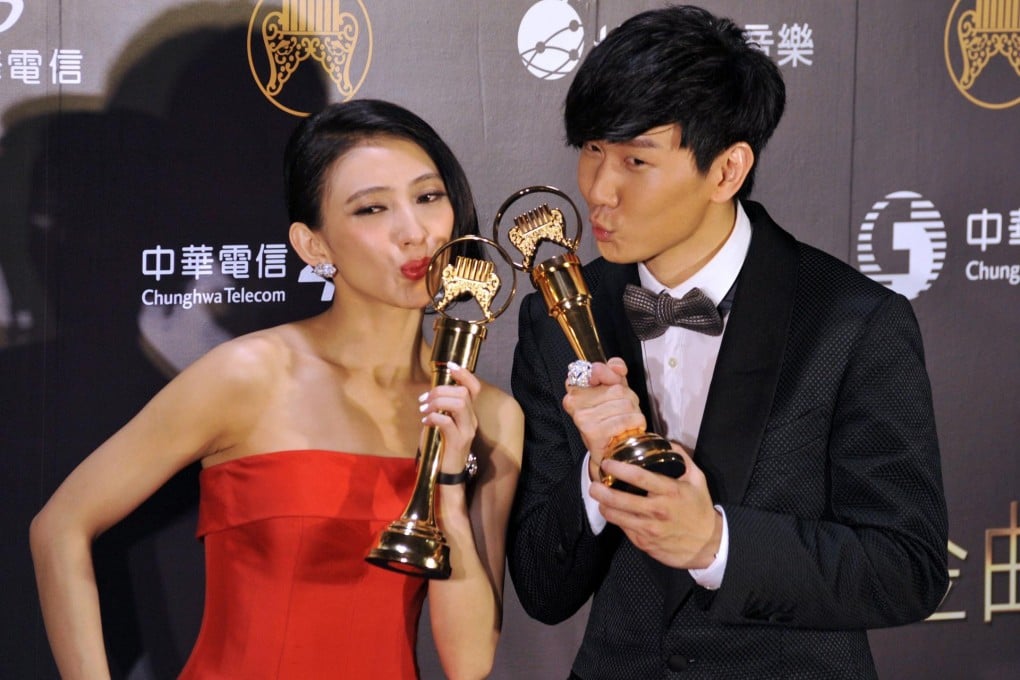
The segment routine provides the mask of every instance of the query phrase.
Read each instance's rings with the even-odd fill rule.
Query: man
[[[582,680],[668,678],[875,678],[866,629],[919,621],[935,610],[947,589],[947,522],[931,397],[918,326],[908,301],[780,229],[759,204],[748,201],[757,159],[781,117],[786,93],[778,68],[731,23],[695,7],[671,7],[638,14],[613,31],[587,56],[567,94],[565,116],[568,143],[579,148],[578,181],[602,258],[584,267],[596,325],[610,361],[593,365],[587,387],[564,384],[573,352],[537,293],[522,302],[512,384],[527,417],[525,461],[511,524],[509,565],[518,596],[530,615],[548,624],[562,622],[593,596],[587,628],[570,677]],[[705,295],[722,310],[718,328],[655,327],[657,321],[626,310],[622,300],[629,284],[679,297]],[[688,469],[679,479],[606,458],[609,439],[629,427],[645,427],[675,441]],[[600,471],[647,492],[644,497],[599,483]],[[646,310],[669,306],[653,299]]]

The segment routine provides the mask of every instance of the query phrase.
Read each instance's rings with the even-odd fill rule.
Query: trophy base
[[[683,457],[673,449],[669,441],[657,434],[646,432],[628,436],[612,448],[608,457],[621,462],[638,465],[644,469],[674,478],[678,478],[684,474],[686,467]],[[610,475],[601,474],[601,481],[614,489],[642,496],[648,495],[645,490],[614,478]]]
[[[449,549],[442,535],[437,528],[426,526],[422,527],[420,523],[398,522],[392,524],[381,535],[376,545],[365,558],[371,564],[394,571],[424,578],[447,580],[451,574],[449,555]]]

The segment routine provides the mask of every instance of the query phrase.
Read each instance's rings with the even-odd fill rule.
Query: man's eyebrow
[[[659,148],[660,146],[655,139],[645,136],[640,136],[621,143],[621,145],[629,146],[637,148]]]
[[[621,145],[644,149],[658,149],[669,145],[667,134],[672,131],[670,127],[663,127],[661,128],[648,131],[632,139],[620,142]],[[666,139],[665,145],[659,140]]]

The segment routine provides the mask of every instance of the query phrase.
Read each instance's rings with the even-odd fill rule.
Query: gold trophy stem
[[[578,358],[591,362],[603,362],[607,360],[593,320],[587,286],[583,278],[581,264],[575,253],[567,252],[535,265],[531,273],[532,282],[542,294],[550,314],[558,323]]]
[[[414,491],[401,517],[390,524],[381,534],[376,545],[365,558],[374,565],[400,572],[427,578],[447,579],[451,575],[449,548],[435,518],[435,489],[443,447],[443,440],[437,428],[428,425],[422,433]],[[486,334],[486,328],[483,324],[440,316],[434,323],[435,336],[432,349],[432,387],[455,384],[447,364],[454,362],[473,372],[477,363],[480,346]]]

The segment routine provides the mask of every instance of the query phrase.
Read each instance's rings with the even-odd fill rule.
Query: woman
[[[179,374],[130,421],[76,468],[32,522],[31,542],[46,629],[61,674],[65,678],[109,678],[90,551],[92,540],[135,508],[180,469],[199,459],[202,465],[199,534],[205,542],[207,573],[205,612],[199,638],[181,678],[417,677],[415,638],[423,597],[429,595],[432,632],[444,671],[451,678],[480,678],[489,674],[500,629],[506,523],[520,466],[523,418],[512,398],[457,366],[451,373],[457,384],[431,388],[430,350],[422,335],[422,308],[430,301],[424,278],[431,255],[451,238],[478,230],[474,207],[463,171],[447,146],[423,120],[392,103],[364,100],[335,105],[302,122],[291,138],[284,157],[291,244],[299,256],[336,285],[333,305],[319,316],[245,335],[220,345]],[[456,483],[438,486],[437,519],[449,546],[453,574],[449,580],[426,580],[370,566],[363,560],[382,528],[401,515],[415,482],[415,453],[423,424],[437,427],[443,437],[442,472]],[[462,480],[469,451],[477,456],[479,472],[470,487]]]

